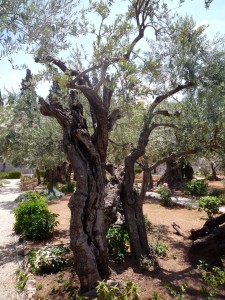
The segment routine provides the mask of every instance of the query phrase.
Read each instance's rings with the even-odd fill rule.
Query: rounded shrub
[[[207,191],[208,186],[206,182],[203,180],[196,180],[194,181],[188,182],[186,185],[186,190],[193,196],[198,196],[205,195]]]
[[[36,250],[31,250],[28,255],[28,259],[29,267],[34,274],[44,274],[55,273],[61,270],[62,270],[66,263],[66,254],[69,253],[69,248],[61,245],[57,245],[59,246],[47,246],[42,249],[35,251]]]
[[[159,186],[157,189],[157,191],[160,195],[162,201],[162,205],[166,207],[170,207],[172,203],[171,199],[172,193],[170,189],[169,188],[167,183],[163,183],[165,184]]]
[[[0,172],[0,179],[19,179],[21,176],[21,172],[17,170],[13,170],[13,171],[4,172]]]
[[[25,192],[18,196],[15,200],[15,202],[25,202],[33,200],[35,201],[39,200],[43,200],[46,201],[45,197],[42,195],[36,192],[32,191],[28,191],[26,192]]]
[[[14,215],[16,220],[14,224],[14,228],[17,233],[22,234],[29,239],[38,240],[49,238],[53,233],[54,228],[58,223],[56,220],[57,215],[50,212],[48,209],[47,203],[42,198],[37,200],[30,200],[26,202],[19,203],[17,208],[13,210]]]
[[[219,211],[219,207],[221,204],[222,203],[220,199],[214,196],[203,196],[205,197],[201,197],[198,201],[199,205],[199,208],[201,208],[207,213],[208,217],[208,218],[212,218],[215,213],[216,215]]]
[[[74,192],[74,190],[76,186],[75,182],[71,181],[72,182],[69,182],[64,185],[63,185],[61,189],[62,193],[66,193],[65,194]]]

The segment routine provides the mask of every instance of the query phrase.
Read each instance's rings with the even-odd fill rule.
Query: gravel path
[[[13,300],[18,299],[16,288],[16,277],[15,273],[19,266],[17,260],[17,253],[16,249],[18,237],[15,234],[13,230],[14,216],[11,212],[12,209],[16,207],[15,199],[20,193],[20,179],[14,179],[10,180],[7,180],[3,186],[0,186],[0,300]]]

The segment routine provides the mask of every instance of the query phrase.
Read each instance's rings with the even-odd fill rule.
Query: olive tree
[[[10,6],[12,13],[7,15],[5,21],[11,35],[17,30],[24,32],[20,38],[23,42],[18,46],[22,49],[25,42],[29,44],[29,51],[34,54],[36,63],[42,63],[47,69],[46,75],[54,73],[54,79],[63,91],[67,91],[67,101],[53,91],[47,99],[39,98],[40,108],[42,114],[56,119],[61,127],[64,152],[73,167],[77,183],[77,190],[72,194],[69,205],[71,211],[70,230],[70,245],[74,253],[75,267],[81,283],[81,289],[88,290],[96,286],[97,282],[109,274],[108,254],[105,236],[107,219],[115,217],[116,209],[110,210],[105,203],[111,202],[118,208],[118,198],[122,201],[125,220],[130,238],[131,254],[136,258],[153,255],[147,239],[142,208],[143,199],[133,187],[135,178],[134,165],[143,155],[154,130],[164,127],[176,129],[176,125],[169,119],[178,117],[173,113],[163,110],[161,106],[168,98],[173,97],[180,92],[190,90],[195,93],[198,86],[203,87],[203,80],[213,82],[204,72],[205,68],[204,58],[209,51],[217,51],[216,45],[210,45],[203,35],[204,27],[196,28],[193,21],[170,16],[167,5],[163,1],[137,0],[126,3],[126,10],[124,14],[110,16],[114,1],[90,1],[89,7],[75,10],[75,3],[68,0],[45,1],[20,2],[19,11]],[[145,100],[149,99],[142,115],[139,132],[135,141],[123,158],[124,168],[115,168],[108,159],[108,147],[110,136],[119,118],[126,112],[125,107],[131,105],[143,98]],[[141,47],[144,36],[148,35],[148,51],[142,51],[137,47]],[[84,111],[81,98],[87,103],[89,118]],[[98,21],[97,27],[91,21],[93,15]],[[69,59],[62,60],[61,56],[69,53]],[[83,43],[78,38],[82,36],[87,40]],[[111,180],[107,180],[106,171],[111,175]],[[14,38],[18,40],[17,34]]]

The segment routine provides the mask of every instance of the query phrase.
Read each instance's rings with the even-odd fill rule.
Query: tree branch
[[[169,160],[180,157],[188,155],[197,153],[197,152],[201,150],[199,148],[188,150],[183,151],[175,152],[177,153],[172,153],[172,154],[157,161],[156,163],[149,167],[150,172],[151,171],[155,169],[155,168]]]

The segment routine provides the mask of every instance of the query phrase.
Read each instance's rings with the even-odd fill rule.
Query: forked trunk
[[[134,161],[131,156],[128,156],[125,161],[125,175],[122,198],[124,214],[125,216],[125,220],[129,235],[130,239],[131,252],[132,256],[139,259],[144,256],[151,257],[152,255],[148,242],[143,212],[143,203],[142,199],[138,193],[134,190],[133,186],[135,177],[134,166]]]

